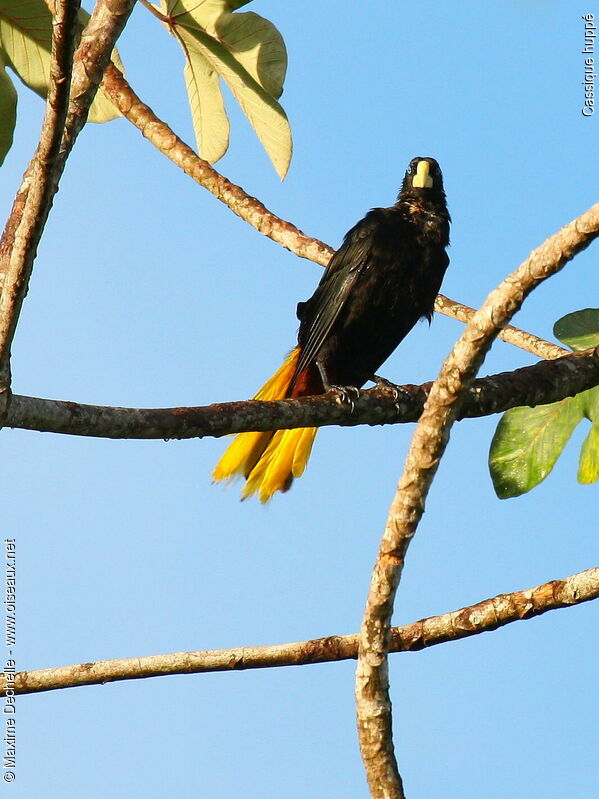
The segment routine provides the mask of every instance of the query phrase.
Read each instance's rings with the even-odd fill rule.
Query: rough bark
[[[5,425],[16,428],[75,435],[113,438],[172,439],[223,435],[253,430],[257,431],[307,426],[382,424],[416,422],[420,416],[433,383],[405,386],[397,399],[391,389],[380,387],[360,392],[352,406],[340,402],[335,394],[271,402],[249,401],[218,403],[209,406],[154,409],[124,408],[88,405],[65,401],[34,398],[16,395],[12,396]],[[599,353],[593,350],[586,353],[574,354],[552,361],[543,361],[532,366],[475,380],[467,392],[457,418],[480,417],[504,411],[512,407],[545,404],[563,399],[599,384]]]
[[[23,694],[124,680],[181,674],[203,673],[303,665],[353,659],[357,658],[359,634],[337,635],[301,642],[278,645],[189,652],[107,660],[17,673],[14,680],[14,693]],[[599,568],[593,568],[574,575],[521,591],[500,595],[452,612],[420,620],[408,625],[392,628],[389,652],[415,652],[431,646],[461,639],[496,629],[516,621],[533,618],[552,610],[570,607],[599,597]]]

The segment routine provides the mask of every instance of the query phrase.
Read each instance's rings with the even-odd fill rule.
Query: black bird
[[[369,380],[377,380],[376,371],[421,318],[432,319],[434,302],[449,262],[448,254],[450,217],[447,208],[441,171],[436,159],[418,156],[409,163],[396,204],[388,208],[374,208],[346,234],[342,245],[332,257],[313,296],[296,307],[300,324],[297,345],[280,368],[256,395],[255,399],[270,400],[319,394],[334,388],[359,388]],[[277,490],[286,491],[294,478],[302,475],[318,428],[301,429],[239,434],[225,451],[213,474],[215,480],[230,479],[240,474],[247,480],[242,492],[243,499],[258,491],[261,502],[266,502]]]

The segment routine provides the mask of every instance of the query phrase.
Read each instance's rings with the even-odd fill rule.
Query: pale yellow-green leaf
[[[0,53],[0,165],[2,164],[12,144],[16,118],[17,94],[11,78],[7,73],[2,63],[2,57]]]
[[[47,95],[50,70],[51,36],[52,36],[51,15],[43,0],[0,0],[0,42],[6,54],[7,63],[27,86],[43,98]],[[90,110],[89,121],[102,122],[119,117],[120,113],[104,93],[99,91]],[[81,9],[80,18],[83,27],[89,18],[89,14]],[[115,52],[112,57],[119,57]]]
[[[222,157],[228,148],[230,127],[220,88],[218,75],[202,55],[191,47],[188,52],[188,59],[184,68],[184,76],[186,82],[195,135],[200,155],[210,163],[214,163]]]
[[[583,484],[588,484],[596,482],[599,478],[599,426],[594,422],[582,446],[579,460],[578,481]]]
[[[591,422],[599,423],[599,386],[597,386],[581,393],[578,396],[584,414]]]
[[[207,32],[211,35],[215,35],[216,32],[214,26],[217,19],[225,13],[229,13],[233,10],[227,0],[160,0],[160,5],[164,13],[177,23],[182,15],[188,14],[192,15],[194,20]]]
[[[288,169],[292,151],[291,131],[285,112],[275,99],[281,94],[286,67],[286,51],[281,36],[272,24],[255,14],[233,14],[230,10],[245,4],[224,0],[161,0],[161,6],[170,21],[170,29],[179,40],[188,61],[194,51],[200,54],[229,87],[255,131],[280,176],[284,177]]]
[[[268,20],[252,12],[223,14],[216,22],[216,32],[220,41],[229,49],[235,58],[267,92],[277,99],[281,95],[287,67],[287,56],[284,41],[275,26]]]
[[[582,445],[579,462],[578,479],[580,483],[595,483],[599,478],[599,387],[595,387],[578,395],[584,414],[592,423],[591,429]]]
[[[177,25],[177,33],[187,49],[195,49],[200,52],[228,85],[251,124],[270,158],[279,176],[283,178],[288,170],[292,149],[291,133],[288,121],[284,111],[277,101],[262,88],[233,56],[227,48],[195,25],[191,19],[189,28],[187,22]]]
[[[48,83],[51,43],[51,15],[43,0],[0,0],[0,36],[3,48],[7,54],[8,62],[27,86],[45,98]]]
[[[234,57],[261,86],[276,99],[281,95],[287,67],[287,54],[283,38],[272,22],[252,12],[232,13],[230,12],[244,3],[234,3],[223,0],[162,0],[161,4],[166,13],[172,16],[175,24],[189,24],[192,19],[193,24],[225,46]]]

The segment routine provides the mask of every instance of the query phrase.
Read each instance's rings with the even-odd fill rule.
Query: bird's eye
[[[411,166],[410,165],[407,169],[407,174],[412,174],[412,170],[413,171]]]

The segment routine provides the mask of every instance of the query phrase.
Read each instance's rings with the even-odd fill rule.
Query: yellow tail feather
[[[299,428],[297,429],[276,431],[253,469],[247,476],[245,485],[242,491],[242,498],[245,499],[257,492],[261,502],[265,503],[278,491],[284,492],[288,490],[294,478],[301,476],[307,463],[318,428]]]
[[[242,433],[236,436],[219,461],[212,475],[215,481],[230,480],[237,476],[246,477],[246,484],[241,492],[243,500],[257,492],[261,502],[266,503],[275,492],[288,490],[294,478],[302,475],[308,461],[318,428],[299,428],[290,430]],[[255,399],[267,401],[285,398],[288,393],[300,352],[299,348],[294,348],[283,364],[255,395]]]

